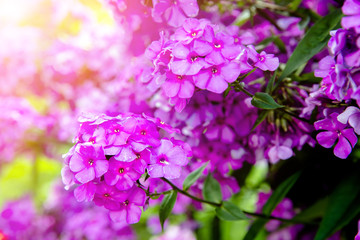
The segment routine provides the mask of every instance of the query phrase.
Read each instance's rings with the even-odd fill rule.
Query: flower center
[[[240,41],[239,40],[236,36],[236,38],[234,38],[234,42],[236,43]]]
[[[183,78],[183,76],[179,75],[177,77],[178,80],[182,80]]]
[[[115,134],[116,133],[120,132],[120,130],[118,129],[114,129]]]
[[[211,70],[213,74],[217,73],[219,71],[215,68],[211,68],[213,69]]]
[[[124,173],[125,169],[124,171],[124,168],[120,168],[119,171],[120,174]]]
[[[260,56],[259,59],[261,62],[264,61],[265,58],[262,56]]]
[[[141,156],[138,152],[136,155],[137,160],[138,159],[142,158],[141,157]]]
[[[94,163],[94,160],[92,159],[91,158],[88,162],[91,167]]]
[[[190,58],[192,62],[195,62],[196,61],[198,57],[196,56],[194,56]]]
[[[143,130],[139,133],[142,135],[146,135],[147,134],[146,130]]]
[[[221,44],[217,43],[214,44],[215,48],[221,48]]]
[[[106,193],[102,196],[107,197],[111,196],[110,195],[109,193]]]
[[[126,200],[122,203],[126,206],[130,203],[128,202],[130,201]]]
[[[159,160],[159,161],[161,164],[165,164],[168,165],[168,162],[167,162],[165,157],[161,157]]]
[[[191,35],[193,37],[194,37],[198,34],[196,32],[192,32]]]

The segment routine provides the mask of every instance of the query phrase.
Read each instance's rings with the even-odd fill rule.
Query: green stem
[[[170,185],[173,189],[174,190],[196,201],[208,204],[209,205],[216,207],[221,207],[222,205],[222,203],[217,203],[198,198],[179,188],[167,179],[165,178],[160,178],[164,181]],[[244,213],[249,215],[252,216],[267,219],[278,220],[283,222],[294,223],[306,224],[311,225],[315,225],[319,223],[311,222],[295,221],[290,219],[286,219],[272,216],[244,211],[243,210]],[[167,193],[170,191],[167,191],[163,193]]]

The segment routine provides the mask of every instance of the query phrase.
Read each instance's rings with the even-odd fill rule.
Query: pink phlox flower
[[[127,190],[131,188],[134,184],[136,180],[140,178],[141,174],[134,170],[135,169],[131,166],[138,163],[134,162],[125,162],[119,161],[112,157],[109,161],[109,170],[105,173],[104,177],[105,181],[108,185],[113,186],[115,185],[119,190]]]
[[[348,16],[343,17],[341,21],[341,25],[345,28],[347,29],[354,28],[358,34],[359,32],[360,34],[360,5],[359,1],[355,0],[346,0],[342,8],[343,13]]]
[[[124,192],[118,196],[121,203],[120,210],[116,211],[110,211],[110,218],[115,222],[120,222],[129,224],[133,224],[139,222],[141,215],[141,208],[139,207],[143,207],[145,203],[145,199],[146,195],[144,191],[143,190],[135,186],[129,190]]]
[[[98,206],[103,206],[107,209],[113,211],[120,210],[120,205],[123,200],[123,192],[118,190],[115,186],[110,186],[104,183],[101,183],[96,185],[96,190],[94,198],[94,203]]]
[[[192,76],[180,75],[176,75],[170,72],[169,71],[166,75],[166,79],[162,86],[162,88],[166,95],[171,98],[173,97],[186,98],[190,98],[193,96],[195,88]]]
[[[107,172],[109,165],[104,154],[103,148],[99,145],[95,144],[82,143],[84,144],[77,144],[75,148],[74,153],[69,160],[69,167],[72,172],[75,173],[75,179],[81,183],[86,183],[100,177]]]
[[[181,173],[181,167],[186,165],[188,163],[188,159],[184,150],[181,146],[174,145],[171,141],[166,139],[162,139],[160,146],[152,150],[152,154],[150,158],[150,164],[148,168],[148,172],[151,177],[156,178],[164,177],[168,179],[172,179],[179,178]]]
[[[267,54],[263,51],[259,54],[252,45],[249,45],[247,48],[248,57],[252,62],[251,64],[256,67],[260,68],[261,70],[265,71],[269,70],[270,71],[274,71],[278,68],[279,64],[279,59],[272,54]]]
[[[212,92],[217,93],[222,93],[228,88],[228,84],[235,81],[239,75],[241,70],[239,64],[235,62],[229,62],[231,63],[226,63],[219,65],[214,65],[208,68],[201,70],[198,74],[194,76],[194,81],[196,86],[202,89],[206,89]]]
[[[138,118],[137,121],[137,125],[134,132],[130,137],[131,140],[135,142],[142,143],[148,145],[154,146],[155,147],[160,145],[160,136],[156,126],[153,122],[147,120],[142,118]]]
[[[338,115],[337,120],[343,124],[347,124],[348,123],[354,130],[356,134],[360,135],[360,109],[356,107],[352,106],[348,107],[347,107],[345,111],[342,113]]]
[[[163,22],[163,21],[167,22],[170,26],[177,27],[181,26],[187,17],[195,17],[199,11],[199,7],[196,0],[154,0],[153,3],[154,6],[152,12],[153,19],[157,22]]]
[[[357,141],[357,137],[354,133],[354,128],[347,128],[346,129],[347,125],[340,122],[336,118],[340,115],[337,113],[332,113],[329,117],[318,121],[314,123],[315,130],[326,130],[317,134],[316,139],[320,145],[326,148],[331,148],[335,143],[334,152],[335,156],[344,159],[348,157],[351,152]]]
[[[181,42],[184,44],[189,44],[196,39],[202,38],[205,27],[211,23],[206,19],[200,19],[200,20],[193,18],[187,18],[182,25],[182,27],[177,29],[174,34],[173,37],[174,40]]]

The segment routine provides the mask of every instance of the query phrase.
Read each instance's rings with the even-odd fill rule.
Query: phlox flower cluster
[[[74,193],[77,201],[94,201],[96,205],[103,206],[110,211],[110,218],[116,222],[124,222],[131,224],[139,221],[141,213],[141,207],[145,206],[146,193],[139,180],[142,175],[146,174],[151,178],[158,178],[175,179],[180,177],[182,168],[188,163],[188,159],[191,155],[191,150],[188,144],[178,140],[161,137],[160,128],[171,134],[177,131],[158,119],[152,118],[145,115],[122,114],[115,117],[110,117],[105,115],[82,117],[78,120],[82,122],[76,139],[76,143],[65,156],[65,166],[62,171],[63,181],[68,187],[74,184],[79,184]]]
[[[182,27],[177,28],[174,34],[168,37],[163,32],[160,36],[160,40],[152,43],[147,49],[145,55],[153,62],[153,69],[150,78],[145,78],[144,82],[147,82],[150,89],[154,90],[160,87],[166,96],[170,98],[170,103],[174,105],[177,111],[182,111],[191,97],[197,89],[207,90],[216,93],[223,93],[240,75],[249,72],[254,68],[258,68],[264,71],[268,70],[273,71],[279,66],[279,60],[274,55],[263,52],[259,54],[252,45],[246,47],[239,42],[239,38],[229,34],[218,26],[211,24],[207,19],[199,19],[189,18],[184,21]]]
[[[359,12],[360,6],[359,1],[346,0],[341,10],[346,16],[342,18],[341,24],[343,28],[331,32],[331,38],[328,44],[330,55],[323,58],[319,63],[319,67],[315,72],[315,76],[323,78],[320,88],[312,94],[312,104],[320,107],[324,110],[322,117],[324,118],[315,123],[316,130],[326,130],[317,134],[317,139],[320,145],[326,148],[331,148],[334,144],[334,154],[338,157],[344,159],[348,157],[357,142],[357,137],[355,133],[360,134],[360,128],[359,124],[360,120],[359,110],[360,102],[360,26],[359,20],[360,16]],[[345,109],[342,107],[338,107],[334,110],[324,109],[322,106],[326,104],[331,104],[337,106],[341,101],[351,105]]]

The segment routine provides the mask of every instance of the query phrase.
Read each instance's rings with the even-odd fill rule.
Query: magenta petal
[[[124,177],[119,179],[117,183],[116,184],[116,188],[122,191],[130,189],[134,184],[134,182],[131,178],[126,175],[124,175]]]
[[[349,119],[349,124],[359,136],[360,134],[360,112],[359,112],[355,114],[351,115]]]
[[[184,60],[175,60],[172,62],[170,67],[173,73],[179,75],[186,75],[191,66],[191,65],[186,59]]]
[[[225,91],[228,87],[228,84],[221,76],[217,75],[218,76],[213,76],[207,86],[207,89],[210,91],[217,93],[221,93]]]
[[[354,132],[354,130],[350,128],[346,129],[345,129],[341,131],[341,133],[350,143],[353,148],[357,142],[358,139]]]
[[[194,51],[198,54],[202,56],[204,56],[210,53],[213,49],[209,43],[201,40],[195,40],[194,43]]]
[[[145,203],[146,195],[144,191],[142,189],[135,187],[135,188],[131,193],[131,194],[128,199],[131,203],[133,203],[138,206],[143,206]]]
[[[75,178],[81,183],[86,183],[95,179],[95,172],[93,167],[88,167],[90,168],[85,168],[85,169],[79,172],[75,175]]]
[[[343,13],[346,15],[353,15],[360,14],[360,2],[359,2],[355,0],[346,0],[343,5],[342,8]]]
[[[109,163],[107,160],[98,160],[96,161],[95,161],[94,165],[95,175],[97,178],[100,177],[108,171]]]
[[[193,95],[195,88],[192,82],[188,81],[184,81],[181,86],[179,93],[179,97],[182,98],[191,98]]]
[[[279,146],[277,150],[278,152],[277,154],[279,158],[284,160],[290,158],[293,154],[293,152],[291,148],[284,146]]]
[[[176,165],[174,165],[170,164],[172,165],[167,165],[163,167],[164,171],[164,177],[168,179],[175,179],[180,177],[181,171],[181,167]]]
[[[276,57],[272,57],[274,58],[270,58],[266,59],[264,64],[266,65],[266,69],[262,69],[264,70],[267,70],[274,71],[278,68],[279,64],[279,59]]]
[[[346,159],[351,152],[352,150],[352,148],[349,142],[344,136],[340,135],[339,138],[339,140],[334,149],[334,155],[342,159]]]
[[[73,174],[68,166],[64,166],[62,170],[61,171],[62,180],[65,185],[69,185],[73,182],[74,174]]]
[[[171,81],[167,81],[163,84],[162,88],[167,96],[169,97],[173,97],[177,96],[180,88],[180,82]]]
[[[175,6],[171,8],[171,12],[167,23],[171,26],[176,27],[180,27],[182,25],[186,18],[184,15],[177,6]]]
[[[126,209],[127,214],[126,218],[126,222],[129,224],[133,224],[139,222],[141,215],[142,212],[140,207],[137,206],[132,204],[129,204]]]
[[[125,223],[126,225],[126,208],[125,210],[124,208],[119,211],[110,211],[110,214],[109,214],[112,221],[120,223]]]
[[[183,149],[181,147],[177,146],[168,151],[167,156],[170,163],[182,166],[186,165],[188,162],[188,160],[184,153]]]
[[[221,69],[221,74],[227,82],[231,83],[235,81],[238,77],[240,74],[240,66],[238,63],[232,62],[231,63],[224,65]]]
[[[74,191],[74,195],[77,201],[79,202],[88,201],[92,201],[94,197],[96,189],[96,186],[91,182],[90,182],[77,187]]]
[[[172,53],[174,57],[182,59],[186,59],[189,54],[189,49],[182,44],[177,44],[173,49]]]
[[[173,143],[169,140],[163,139],[162,141],[161,139],[161,144],[157,151],[160,154],[164,154],[168,152],[169,150],[173,148]]]
[[[122,148],[121,153],[114,157],[114,158],[119,161],[127,162],[131,162],[136,159],[136,154],[135,154],[130,146]]]
[[[153,178],[159,178],[164,176],[163,167],[159,165],[155,164],[154,165],[150,165],[148,168],[149,175]]]
[[[334,130],[336,129],[335,124],[330,120],[332,119],[327,118],[325,119],[323,119],[318,121],[314,123],[314,126],[316,130]]]
[[[224,126],[221,132],[221,140],[226,143],[231,143],[233,142],[235,138],[235,134],[231,129],[230,127],[226,126]]]
[[[110,185],[111,186],[115,185],[118,181],[119,179],[119,175],[111,171],[108,171],[104,176],[104,177],[106,184]]]
[[[199,11],[199,7],[196,0],[179,0],[179,4],[181,8],[187,16],[192,18],[197,16],[197,15]]]
[[[330,131],[326,131],[324,132],[320,132],[316,137],[317,140],[320,145],[326,148],[331,148],[334,144],[337,138],[338,138],[338,134],[335,132]]]
[[[210,54],[205,57],[206,62],[207,62],[214,65],[219,65],[225,62],[225,58],[222,55],[220,51],[212,51]]]
[[[84,163],[84,160],[82,156],[76,152],[75,152],[71,158],[70,158],[69,162],[69,166],[70,170],[74,172],[78,172],[82,170],[86,167]]]
[[[348,107],[347,106],[346,110],[337,116],[337,120],[342,123],[345,124],[347,123],[351,115],[355,114],[356,113],[360,113],[360,109],[352,106]]]

